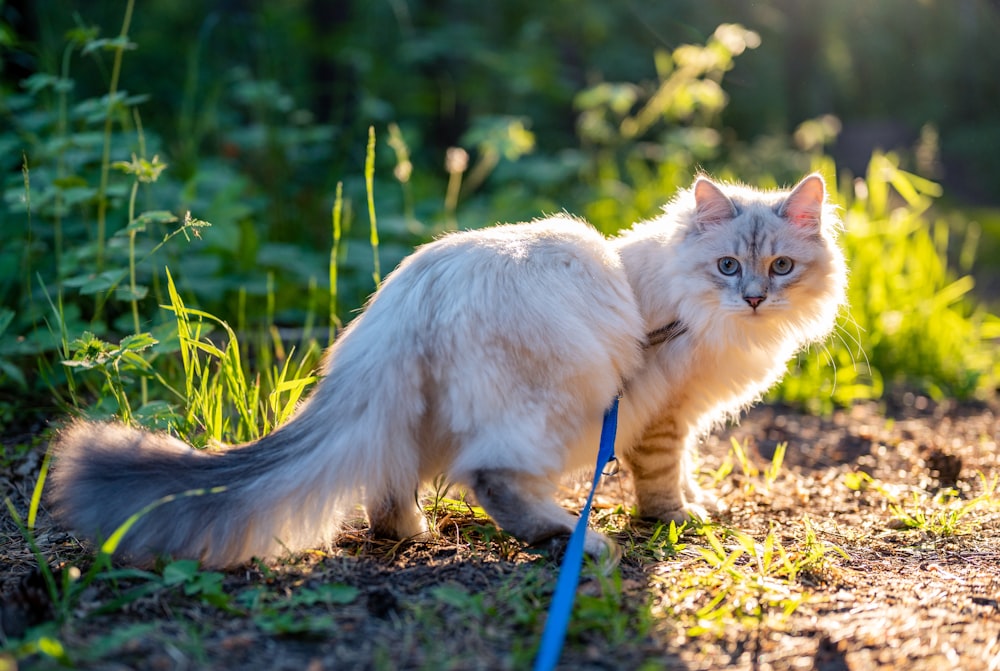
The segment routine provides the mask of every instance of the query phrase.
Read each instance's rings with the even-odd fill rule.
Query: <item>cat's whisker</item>
[[[852,318],[851,321],[855,327],[855,334],[851,334],[851,332],[839,323],[835,324],[834,334],[841,340],[851,357],[852,363],[857,371],[857,357],[863,358],[868,373],[870,374],[871,370],[871,365],[867,353],[864,349],[861,339],[861,327]],[[852,348],[851,344],[857,347],[857,352]],[[848,344],[847,337],[852,341]]]
[[[838,369],[835,358],[825,342],[821,345],[826,355],[829,364],[833,369],[833,382],[830,393],[832,399],[835,395],[837,387],[838,375]]]
[[[856,372],[857,370],[857,360],[851,347],[851,345],[840,330],[835,329],[831,336],[831,340],[835,339],[841,343],[844,349],[848,354],[850,358],[852,366]]]
[[[843,320],[854,326],[854,330],[856,335],[853,339],[858,346],[859,352],[863,351],[861,340],[861,335],[865,330],[852,315],[850,306],[845,304],[843,309],[844,315]],[[840,320],[834,325],[843,329],[843,327]]]

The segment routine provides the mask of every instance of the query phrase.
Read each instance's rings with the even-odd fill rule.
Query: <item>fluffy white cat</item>
[[[697,488],[689,463],[698,436],[751,403],[783,375],[787,361],[806,344],[826,338],[844,299],[847,270],[834,238],[839,224],[819,175],[809,175],[790,191],[763,192],[699,179],[666,207],[663,215],[609,240],[584,222],[564,216],[449,235],[422,247],[401,263],[327,353],[321,382],[289,422],[259,441],[217,454],[197,452],[177,439],[117,424],[74,422],[59,436],[50,499],[61,522],[91,538],[107,537],[134,512],[150,507],[122,539],[117,556],[134,564],[148,564],[159,554],[200,559],[207,566],[226,566],[333,541],[345,513],[363,501],[375,534],[404,539],[427,530],[414,492],[438,474],[468,486],[498,525],[529,545],[571,532],[576,518],[553,501],[559,476],[594,464],[603,412],[617,393],[623,391],[616,451],[634,478],[641,515],[679,521],[705,514],[712,501]],[[613,542],[590,530],[584,548],[596,558],[617,555]],[[153,503],[171,495],[212,488],[214,492]]]

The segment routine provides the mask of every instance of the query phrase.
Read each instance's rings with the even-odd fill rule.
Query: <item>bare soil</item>
[[[995,503],[968,516],[954,534],[908,529],[888,508],[885,490],[933,492],[952,486],[967,501],[982,493],[983,481],[1000,472],[1000,413],[991,404],[936,404],[907,395],[889,409],[868,403],[823,419],[772,406],[757,407],[739,425],[705,440],[702,467],[709,473],[724,463],[732,438],[746,442],[758,464],[765,465],[779,443],[788,443],[784,465],[773,487],[758,487],[737,468],[717,486],[728,508],[718,521],[761,542],[771,532],[789,547],[800,542],[804,519],[809,521],[819,541],[839,547],[819,569],[802,574],[788,589],[802,601],[787,618],[776,606],[743,609],[763,614],[692,635],[697,612],[709,606],[714,594],[676,588],[701,565],[697,548],[709,546],[703,535],[684,534],[685,547],[673,556],[654,557],[640,549],[658,530],[623,513],[620,503],[629,506],[627,479],[611,477],[602,486],[594,519],[601,524],[617,521],[627,557],[610,578],[588,571],[580,588],[574,622],[560,664],[564,669],[840,669],[1000,670],[1000,508]],[[525,549],[470,510],[438,505],[431,520],[440,533],[426,541],[391,544],[372,539],[362,524],[346,533],[336,548],[217,574],[203,572],[171,585],[153,585],[151,577],[127,575],[92,583],[56,624],[60,608],[51,602],[25,539],[6,510],[0,520],[0,576],[6,653],[0,653],[0,668],[60,668],[54,657],[16,653],[18,636],[43,630],[59,640],[73,666],[98,669],[517,669],[530,667],[558,569],[553,550]],[[70,535],[53,526],[43,510],[37,529],[37,545],[55,571],[86,570],[91,554]],[[40,444],[0,469],[0,485],[21,515],[25,514],[45,446]],[[845,475],[866,471],[884,489],[847,487]],[[566,504],[580,506],[583,487],[566,489]]]

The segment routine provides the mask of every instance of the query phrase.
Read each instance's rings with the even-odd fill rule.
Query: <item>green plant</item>
[[[817,411],[829,410],[833,404],[846,405],[858,399],[881,397],[887,388],[914,388],[937,399],[948,397],[966,399],[991,391],[1000,377],[1000,357],[993,341],[1000,336],[1000,319],[975,304],[970,295],[974,280],[965,273],[957,277],[948,262],[950,245],[954,244],[948,221],[932,214],[933,199],[941,194],[939,185],[899,169],[896,156],[874,154],[865,180],[858,180],[837,195],[844,212],[845,229],[842,242],[850,265],[849,304],[833,339],[823,347],[823,354],[809,352],[794,363],[774,397],[803,404]],[[975,235],[962,246],[959,271],[967,273],[975,255]],[[832,177],[832,166],[826,161],[822,170]]]
[[[340,248],[342,232],[343,198],[343,182],[338,182],[331,216],[332,222],[332,241],[329,264],[329,330],[328,345],[332,344],[337,332],[342,326],[338,311],[338,267],[340,260]]]
[[[423,507],[424,512],[428,519],[429,529],[434,530],[439,530],[443,521],[449,517],[452,512],[466,513],[485,518],[485,512],[480,508],[475,507],[465,501],[465,493],[462,489],[458,499],[449,497],[448,494],[453,485],[444,474],[439,474],[432,482],[429,494]]]
[[[642,640],[651,628],[652,622],[648,609],[643,608],[636,611],[626,607],[621,571],[615,570],[609,575],[605,575],[598,571],[593,572],[598,586],[597,593],[579,593],[577,597],[567,635],[570,641],[574,637],[585,639],[598,634],[610,646],[618,646],[628,642]]]
[[[72,376],[77,367],[58,366],[57,360],[71,360],[70,343],[82,339],[116,344],[127,334],[137,338],[147,332],[162,343],[140,353],[151,361],[170,347],[159,334],[166,321],[155,305],[165,301],[162,267],[149,262],[169,238],[181,232],[199,237],[203,223],[186,215],[178,228],[176,211],[191,202],[219,214],[219,234],[230,235],[237,219],[255,211],[235,174],[218,165],[185,184],[164,170],[162,142],[156,130],[144,131],[137,107],[148,99],[121,89],[125,53],[136,49],[129,35],[133,3],[129,2],[117,36],[106,40],[97,28],[81,25],[69,31],[56,74],[40,72],[25,80],[23,91],[0,97],[0,114],[4,119],[0,148],[23,152],[22,181],[4,180],[1,207],[5,224],[0,233],[0,326],[6,331],[0,343],[0,378],[6,377],[35,394],[43,387],[65,405],[78,408],[108,394],[106,378],[83,375],[81,388]],[[247,256],[253,245],[217,245],[215,233],[194,243],[196,254],[179,255],[169,248],[155,261],[179,270],[186,291],[208,289],[209,305],[227,301],[230,292],[253,292],[262,283],[248,284],[232,269],[231,257],[254,264]],[[149,390],[149,379],[134,370],[115,381],[118,388],[138,402],[136,412],[163,407],[164,389]],[[105,56],[111,76],[101,94],[91,96],[85,67],[91,61],[103,69]],[[312,300],[321,295],[312,277],[303,279],[311,288],[303,293],[292,282],[280,286],[281,295],[304,294]],[[301,270],[301,258],[275,253],[265,244],[267,258]],[[164,381],[177,386],[176,369],[166,360],[158,367]],[[128,417],[131,409],[116,401],[105,409]],[[260,320],[259,301],[243,302],[252,309],[250,320]],[[43,376],[25,376],[23,372],[36,365],[38,355]],[[288,136],[289,142],[322,142],[321,132],[311,140]],[[276,313],[272,308],[267,328],[273,329]],[[215,278],[205,278],[204,269],[214,267]],[[8,250],[24,249],[12,258]],[[311,305],[305,321],[318,306]]]
[[[745,494],[750,494],[759,488],[766,493],[771,491],[781,473],[782,466],[787,448],[787,443],[783,442],[776,445],[771,459],[762,472],[750,454],[747,438],[741,443],[733,436],[730,441],[730,448],[717,469],[707,469],[703,471],[711,478],[711,486],[715,487],[732,474],[735,465],[739,464],[742,475],[742,488]]]
[[[843,481],[846,487],[854,491],[873,490],[883,498],[885,506],[894,519],[895,526],[900,529],[919,531],[933,537],[944,537],[972,533],[978,528],[979,520],[971,516],[974,512],[1000,507],[1000,500],[997,496],[997,488],[1000,483],[1000,475],[995,474],[990,478],[978,472],[982,492],[971,499],[964,500],[954,488],[946,488],[933,494],[917,489],[887,486],[862,471],[845,474]]]
[[[154,374],[148,361],[139,354],[147,350],[158,342],[148,333],[144,333],[127,336],[116,345],[103,341],[90,332],[84,332],[81,337],[68,344],[73,358],[63,361],[64,366],[82,370],[100,370],[104,379],[104,384],[101,388],[102,394],[109,394],[114,402],[113,410],[125,423],[132,422],[133,412],[129,398],[129,390],[126,382],[128,373],[135,373],[145,377]]]
[[[382,275],[379,254],[379,240],[377,223],[375,211],[374,191],[375,151],[375,127],[369,127],[369,132],[364,173],[370,226],[370,241],[373,258],[373,278],[376,288],[381,283]]]
[[[26,658],[35,655],[40,655],[44,658],[49,658],[60,664],[68,667],[72,666],[73,662],[62,642],[54,635],[47,631],[36,631],[33,636],[27,638],[11,649],[12,659],[0,655],[0,663],[9,664],[9,669],[17,669],[16,660]]]
[[[673,520],[667,525],[661,522],[657,523],[648,538],[642,537],[638,539],[631,533],[628,538],[628,555],[641,556],[644,560],[663,561],[676,558],[688,545],[681,542],[681,536],[689,527],[687,521],[678,526]]]
[[[15,344],[16,339],[3,337],[15,317],[15,313],[11,310],[6,308],[0,308],[0,382],[9,379],[23,389],[27,387],[26,378],[21,370],[10,357],[18,353],[18,349]]]
[[[776,445],[775,450],[770,463],[766,466],[763,474],[766,486],[770,490],[775,484],[780,474],[782,465],[784,461],[784,457],[787,449],[787,442],[783,442]]]
[[[252,587],[236,596],[235,601],[248,611],[254,622],[264,633],[280,635],[321,635],[325,631],[335,628],[336,624],[330,614],[329,609],[354,603],[360,592],[356,587],[335,583],[297,589],[288,596],[279,595],[263,587]]]
[[[168,270],[167,287],[170,298],[168,309],[174,313],[184,373],[184,387],[182,395],[186,405],[184,424],[189,434],[196,428],[204,433],[205,439],[212,442],[244,442],[257,439],[288,418],[307,389],[317,378],[309,373],[309,362],[315,359],[316,352],[313,348],[297,363],[290,355],[280,367],[272,370],[270,392],[264,399],[259,377],[249,381],[236,334],[226,322],[206,312],[186,307]],[[206,337],[215,325],[225,332],[225,344],[220,347]]]
[[[165,563],[156,572],[131,569],[108,569],[98,575],[96,579],[116,585],[123,582],[137,583],[132,587],[123,591],[97,608],[95,614],[103,614],[117,612],[140,599],[159,593],[176,591],[203,603],[230,612],[236,613],[240,612],[232,603],[232,597],[223,590],[223,573],[202,570],[196,560],[176,560]]]
[[[722,24],[714,31],[704,45],[684,44],[670,51],[658,50],[654,57],[657,80],[648,86],[629,82],[601,83],[580,92],[575,96],[575,105],[580,111],[578,130],[583,144],[597,154],[584,171],[587,194],[583,211],[587,219],[606,232],[613,232],[631,223],[655,216],[665,201],[680,188],[688,186],[695,171],[707,161],[719,157],[722,138],[717,128],[719,116],[728,102],[721,85],[725,73],[733,68],[735,59],[746,50],[756,48],[760,42],[759,34],[735,24]]]
[[[818,540],[808,519],[803,519],[804,540],[789,548],[778,539],[778,530],[772,529],[760,542],[742,532],[712,524],[701,526],[696,532],[708,545],[693,545],[694,558],[686,558],[675,565],[664,565],[654,573],[653,581],[664,594],[653,609],[654,615],[663,615],[665,610],[680,622],[688,636],[719,635],[727,627],[734,625],[745,627],[756,626],[765,620],[784,621],[807,600],[808,596],[799,580],[802,574],[822,571],[832,555],[848,557],[838,546]]]

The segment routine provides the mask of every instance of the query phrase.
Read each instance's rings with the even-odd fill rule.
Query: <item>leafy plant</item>
[[[686,543],[681,542],[682,535],[688,528],[688,522],[678,525],[672,521],[667,525],[661,522],[656,524],[648,538],[641,537],[637,540],[634,535],[629,535],[629,554],[635,554],[654,561],[663,561],[675,558],[687,547]]]
[[[705,473],[710,477],[712,487],[717,486],[734,472],[734,465],[739,464],[742,475],[742,488],[745,494],[750,494],[759,489],[766,493],[772,489],[781,473],[781,469],[788,443],[780,443],[776,446],[771,459],[762,472],[750,454],[748,443],[746,439],[741,443],[733,436],[730,442],[730,448],[717,469],[706,469]]]
[[[787,547],[778,539],[777,530],[773,529],[759,542],[745,533],[711,524],[703,526],[696,531],[708,544],[691,547],[696,559],[686,558],[675,565],[663,565],[654,574],[654,581],[665,589],[668,596],[653,612],[666,609],[683,624],[688,636],[717,635],[730,625],[753,626],[767,619],[785,620],[809,598],[798,579],[803,573],[821,571],[832,554],[847,558],[841,547],[818,541],[808,519],[803,519],[803,527],[805,538],[801,545]]]
[[[759,34],[738,25],[724,24],[718,27],[704,45],[684,44],[670,51],[658,50],[654,56],[657,78],[655,83],[645,86],[630,82],[602,83],[576,94],[575,104],[580,111],[578,130],[582,142],[596,153],[595,160],[588,162],[585,172],[587,195],[584,208],[584,216],[601,230],[613,232],[631,223],[655,216],[665,201],[680,188],[687,187],[698,167],[720,155],[722,138],[717,128],[718,118],[728,101],[721,85],[725,73],[733,68],[735,59],[747,50],[759,45]]]
[[[621,572],[616,570],[605,576],[599,571],[595,572],[598,589],[597,593],[582,593],[577,596],[567,636],[582,637],[598,634],[611,645],[617,646],[629,641],[638,641],[644,638],[653,624],[646,608],[633,613],[626,607]]]
[[[111,396],[115,403],[115,410],[123,421],[130,422],[133,416],[124,375],[133,372],[145,376],[152,375],[150,364],[139,354],[158,343],[149,333],[136,334],[123,338],[117,346],[99,339],[93,333],[85,332],[82,336],[71,343],[69,348],[74,358],[63,362],[65,366],[86,370],[99,370],[103,375],[105,383],[100,390]]]
[[[291,355],[271,373],[270,393],[264,399],[259,377],[252,382],[248,378],[237,336],[226,322],[206,312],[186,307],[168,270],[167,287],[170,298],[170,309],[176,316],[176,326],[184,373],[183,399],[187,402],[184,425],[189,433],[198,428],[210,442],[247,442],[265,435],[289,417],[307,389],[317,378],[309,373],[308,363],[316,357],[316,349],[308,350],[303,360],[294,364]],[[220,347],[207,338],[212,326],[220,326],[226,335],[226,343]]]
[[[315,606],[330,608],[350,604],[357,600],[359,593],[358,588],[342,584],[326,584],[313,588],[300,588],[287,597],[281,597],[265,590],[252,588],[239,595],[236,600],[249,609],[255,623],[264,633],[282,635],[317,635],[336,626],[335,622],[329,613],[315,612]]]
[[[1000,335],[1000,318],[977,306],[969,296],[974,283],[968,274],[956,277],[948,262],[950,245],[954,243],[947,220],[933,219],[932,202],[941,192],[939,185],[900,169],[895,156],[874,154],[866,177],[838,193],[845,220],[843,243],[850,267],[849,304],[833,339],[818,352],[810,352],[798,359],[775,396],[806,405],[815,410],[829,410],[833,403],[844,405],[858,399],[881,397],[887,388],[914,388],[937,399],[947,397],[967,399],[992,390],[1000,378],[1000,356],[994,342]],[[975,237],[962,247],[963,272],[967,272],[975,253]],[[824,172],[833,175],[832,167],[826,162]]]
[[[997,496],[997,488],[1000,483],[1000,475],[995,474],[990,478],[978,472],[982,492],[971,499],[963,500],[954,488],[945,488],[933,494],[917,489],[906,490],[901,487],[889,487],[862,471],[845,474],[843,481],[846,487],[854,491],[873,490],[883,498],[886,507],[893,517],[897,528],[919,531],[934,537],[945,537],[975,532],[979,521],[971,514],[987,509],[994,509],[1000,506],[1000,500]]]

